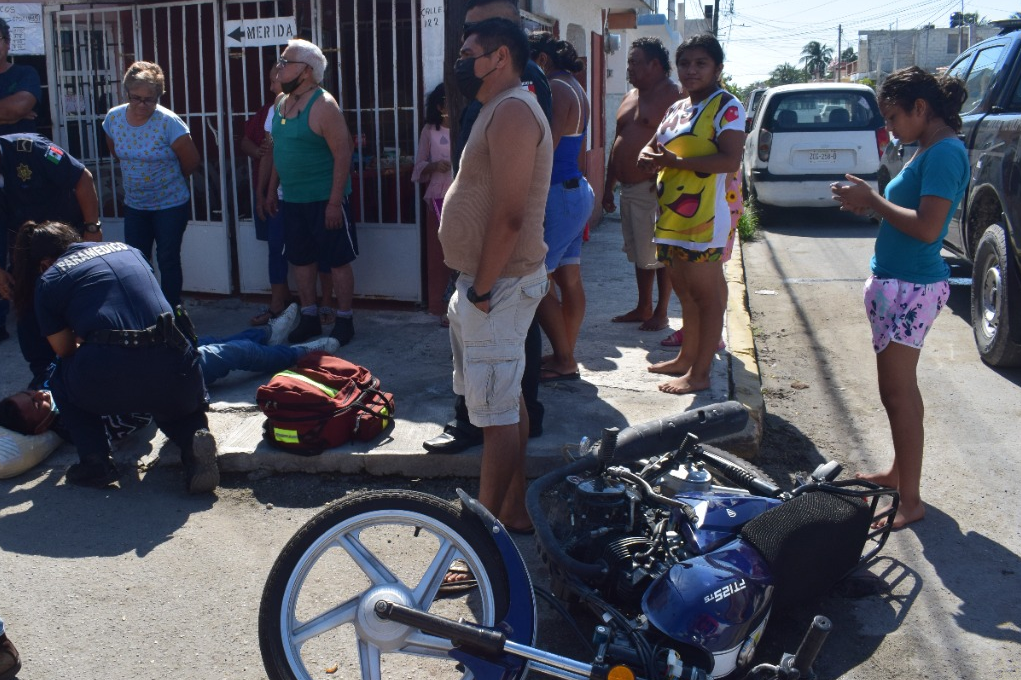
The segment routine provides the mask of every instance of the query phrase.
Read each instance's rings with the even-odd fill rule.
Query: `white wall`
[[[634,29],[618,30],[612,31],[621,35],[620,48],[616,53],[606,55],[607,78],[606,83],[606,131],[605,148],[608,155],[615,135],[616,113],[626,93],[631,87],[627,80],[627,59],[631,44],[640,37],[652,37],[659,38],[666,48],[671,58],[680,42],[680,38],[676,33],[669,31],[666,25],[651,25],[649,26],[640,26]],[[674,69],[671,68],[671,78],[676,80]]]
[[[938,68],[948,66],[961,52],[957,47],[960,32],[958,28],[933,28],[912,30],[860,32],[859,37],[859,72],[880,71],[884,74],[909,66],[916,65],[932,73]],[[966,26],[964,32],[964,48],[998,34],[999,30],[996,26]]]

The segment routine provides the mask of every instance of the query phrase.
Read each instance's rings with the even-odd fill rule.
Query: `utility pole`
[[[714,8],[712,22],[712,34],[718,38],[719,22],[720,0],[714,0]]]
[[[842,62],[842,25],[838,23],[838,47],[837,52],[836,67],[834,70],[834,82],[841,82],[840,74]]]
[[[958,52],[961,53],[964,51],[963,38],[963,32],[965,19],[964,14],[964,0],[961,0],[961,14],[959,24],[959,35]]]

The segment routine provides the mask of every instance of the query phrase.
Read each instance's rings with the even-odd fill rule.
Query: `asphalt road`
[[[873,571],[893,588],[888,595],[849,600],[832,597],[815,607],[774,617],[765,645],[790,649],[797,643],[798,629],[816,611],[831,617],[836,625],[817,668],[822,678],[1016,678],[1021,660],[1021,524],[1017,485],[1021,463],[1021,370],[997,371],[980,362],[971,336],[969,288],[957,287],[926,341],[919,367],[919,382],[926,405],[926,440],[921,494],[928,507],[926,519],[893,535]],[[767,413],[765,436],[759,464],[781,480],[830,458],[843,462],[850,473],[883,470],[893,455],[888,423],[878,395],[870,332],[860,297],[878,227],[863,220],[831,211],[788,211],[744,250],[747,285]]]

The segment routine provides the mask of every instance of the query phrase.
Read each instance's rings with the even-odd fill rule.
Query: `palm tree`
[[[819,79],[823,78],[826,68],[832,60],[833,53],[833,49],[816,41],[811,41],[802,49],[802,57],[799,61],[803,64],[807,74],[817,75]]]
[[[765,84],[769,87],[786,84],[804,82],[805,78],[804,72],[795,66],[788,63],[784,63],[774,68]]]

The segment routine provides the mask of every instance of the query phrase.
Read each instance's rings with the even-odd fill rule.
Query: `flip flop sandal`
[[[250,326],[256,326],[267,325],[274,315],[268,306],[262,308],[261,311],[250,319]]]
[[[478,583],[467,564],[464,560],[458,559],[452,562],[447,572],[446,578],[452,575],[465,575],[469,578],[453,581],[446,581],[439,586],[437,597],[444,597],[471,590],[477,587]]]
[[[264,306],[257,315],[253,316],[250,320],[250,324],[253,326],[267,325],[269,321],[277,317],[286,310],[290,303],[289,301],[279,312],[273,312],[270,306]]]
[[[660,345],[667,347],[678,347],[682,345],[683,341],[683,330],[681,329],[673,333],[666,338],[660,341]]]
[[[580,371],[578,370],[572,372],[562,373],[550,368],[541,368],[541,373],[545,372],[550,375],[540,375],[539,382],[541,383],[545,383],[561,381],[567,381],[580,380]]]
[[[682,329],[675,332],[660,342],[661,346],[668,347],[680,347],[683,343],[683,329]],[[727,347],[725,341],[721,339],[717,349],[719,350],[723,350]]]

